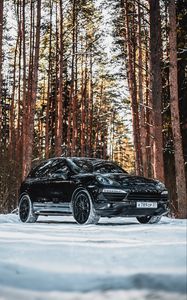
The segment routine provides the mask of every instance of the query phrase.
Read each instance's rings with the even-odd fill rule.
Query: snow
[[[176,220],[163,217],[159,224],[147,225],[138,224],[135,218],[123,218],[101,219],[98,225],[81,226],[76,224],[72,217],[39,217],[36,224],[24,224],[19,222],[17,215],[0,215],[0,300],[8,299],[13,300],[29,300],[33,299],[42,300],[63,299],[72,300],[105,300],[155,300],[160,299],[169,300],[186,300],[186,220]]]

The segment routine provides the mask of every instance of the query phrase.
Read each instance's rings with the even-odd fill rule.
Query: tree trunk
[[[142,15],[141,17],[142,12],[140,7],[140,3],[138,1],[138,92],[140,111],[140,139],[141,143],[142,161],[142,175],[147,176],[147,162],[146,143],[146,131],[145,108],[143,96],[143,70],[142,51],[142,26],[141,22]]]
[[[89,157],[92,157],[93,153],[92,137],[93,125],[93,57],[92,50],[91,48],[90,57],[90,70],[89,87],[89,97],[88,95],[89,103],[89,111],[88,116],[89,114],[88,120],[89,120],[88,137],[88,151]]]
[[[0,0],[0,144],[1,142],[1,135],[2,119],[2,108],[1,104],[2,102],[2,48],[3,40],[2,42],[3,38],[3,12],[4,0]]]
[[[151,70],[152,76],[151,80],[152,98],[153,127],[153,133],[154,137],[153,146],[153,160],[154,177],[164,182],[164,172],[163,151],[163,147],[162,124],[162,116],[161,112],[162,94],[161,68],[161,25],[159,0],[149,0],[150,6],[150,49],[151,53],[150,57],[151,61]]]
[[[63,34],[63,7],[62,0],[60,0],[59,4],[60,12],[60,40],[59,67],[59,88],[57,100],[57,113],[56,118],[57,116],[56,125],[55,145],[55,154],[56,156],[60,156],[62,153],[62,139],[63,133],[62,135],[63,125],[62,121],[63,119],[63,55],[64,51]]]
[[[72,80],[71,91],[72,111],[72,139],[71,154],[73,157],[76,153],[77,139],[77,86],[76,88],[77,84],[77,53],[76,48],[77,50],[77,33],[78,35],[77,28],[77,24],[78,26],[77,19],[77,12],[76,1],[74,0],[73,3],[73,31],[72,58]],[[74,70],[75,68],[75,72]]]
[[[21,155],[20,157],[21,151],[21,121],[22,123],[21,116],[21,111],[22,103],[21,94],[21,72],[22,64],[21,66],[22,58],[22,10],[22,6],[20,1],[19,0],[17,4],[18,8],[17,7],[18,15],[18,27],[19,45],[19,50],[18,69],[18,92],[17,111],[18,109],[17,115],[16,142],[16,151],[15,149],[16,155],[16,160],[19,162],[21,159]]]
[[[85,100],[86,92],[85,94],[86,84],[86,71],[84,55],[84,50],[83,39],[81,42],[81,64],[80,68],[81,80],[81,97],[80,112],[81,116],[80,131],[80,152],[81,156],[85,156]]]
[[[152,160],[151,141],[152,141],[151,136],[151,122],[150,118],[151,114],[151,103],[150,98],[151,94],[150,89],[150,75],[149,77],[150,69],[150,65],[149,61],[150,57],[148,48],[149,49],[148,44],[149,46],[148,36],[146,39],[146,82],[146,100],[145,105],[146,103],[145,117],[146,135],[145,140],[146,138],[146,148],[147,166],[147,171],[144,175],[151,178],[153,175]],[[147,34],[147,32],[144,33]]]
[[[35,23],[34,4],[31,0],[30,5],[30,24],[29,43],[30,43],[29,48],[29,61],[28,74],[27,85],[27,89],[25,97],[25,100],[23,104],[23,113],[22,134],[22,177],[23,181],[28,172],[28,169],[26,165],[27,157],[27,145],[28,141],[29,123],[30,112],[31,100],[30,101],[32,90],[32,81],[33,65],[33,61],[34,41],[34,27]]]
[[[22,111],[23,109],[23,112],[26,107],[26,47],[25,26],[25,0],[23,0],[22,17],[22,31],[23,49],[23,100],[22,107],[23,105]],[[24,133],[23,135],[24,130],[23,128],[26,126],[24,118],[24,116],[23,114],[22,120],[22,158],[23,156],[23,139]]]
[[[60,43],[59,21],[58,10],[59,4],[60,3],[56,2],[55,9],[55,24],[56,22],[55,31],[56,36],[55,41],[56,45],[55,58],[55,82],[52,75],[51,80],[51,91],[50,98],[49,117],[49,121],[50,139],[50,154],[53,155],[55,149],[53,149],[56,141],[57,124],[58,102],[59,81],[59,59],[60,47],[59,49]]]
[[[15,155],[12,154],[15,153],[15,151],[13,151],[13,150],[15,139],[15,123],[14,125],[15,119],[15,98],[16,80],[16,65],[18,48],[19,36],[17,38],[15,50],[14,56],[13,73],[13,81],[12,92],[10,108],[10,112],[9,127],[9,159],[11,160],[15,159]]]
[[[129,8],[129,3],[125,3],[125,9],[126,31],[126,37],[125,35],[127,46],[128,59],[127,66],[127,70],[128,82],[131,100],[132,115],[133,131],[134,144],[135,152],[135,162],[136,174],[142,174],[142,158],[141,147],[140,136],[139,115],[137,99],[137,91],[136,72],[135,68],[136,62],[136,54],[134,24],[134,15],[133,17],[132,25],[129,19],[131,15],[135,13],[134,11],[130,11]],[[130,27],[132,26],[133,28]]]
[[[26,146],[27,146],[25,150],[25,160],[23,166],[23,178],[27,175],[30,170],[32,161],[33,148],[34,134],[34,120],[35,110],[37,91],[38,74],[39,58],[40,35],[41,10],[41,0],[37,0],[37,22],[36,26],[35,45],[34,44],[35,48],[34,56],[32,77],[31,84],[32,84],[31,93],[29,101],[29,111],[27,127]]]
[[[50,16],[49,33],[49,54],[48,69],[48,73],[47,90],[47,99],[46,116],[45,133],[45,158],[48,159],[49,157],[49,115],[50,105],[51,87],[52,67],[51,51],[52,49],[52,8],[53,10],[52,0],[50,0],[49,7],[50,5]]]
[[[180,218],[187,218],[187,196],[185,175],[184,160],[183,155],[181,134],[180,127],[180,123],[178,97],[178,88],[177,65],[177,56],[176,33],[177,32],[176,25],[176,13],[175,0],[169,0],[169,28],[170,26],[169,35],[169,50],[170,64],[169,71],[170,93],[170,100],[171,118],[173,138],[174,143],[175,159],[176,182],[176,186],[178,203],[178,212]]]

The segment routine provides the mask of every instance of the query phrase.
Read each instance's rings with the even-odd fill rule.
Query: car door
[[[52,164],[53,164],[53,160],[49,160],[42,163],[36,168],[30,174],[27,179],[28,191],[30,195],[34,202],[43,202],[47,201],[47,195],[48,195],[47,191],[47,187],[46,182],[47,184],[48,179],[47,175],[49,171]]]
[[[64,159],[60,158],[55,161],[50,169],[48,173],[48,196],[50,200],[54,203],[66,203],[70,201],[72,192],[73,192],[74,183],[71,179],[71,171],[67,163],[66,159]]]

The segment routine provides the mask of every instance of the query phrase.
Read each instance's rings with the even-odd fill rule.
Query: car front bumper
[[[112,199],[111,195],[108,197],[104,194],[101,192],[98,197],[94,204],[95,209],[97,213],[101,216],[106,217],[123,217],[123,216],[127,217],[150,216],[159,216],[167,214],[169,210],[168,207],[168,201],[167,196],[163,196],[158,194],[151,194],[150,198],[148,193],[147,195],[146,193],[146,199],[144,199],[145,195],[144,196],[140,194],[141,195],[134,194],[129,197],[131,199],[128,199],[128,197],[119,200],[119,195],[117,200],[116,197]],[[141,201],[149,203],[152,202],[157,203],[157,207],[155,208],[141,208],[137,207],[137,202]]]
[[[153,209],[154,208],[137,208],[131,204],[123,203],[106,203],[104,204],[99,204],[95,205],[95,209],[97,213],[98,214],[103,217],[129,217],[148,216],[159,216],[167,214],[169,210],[167,204],[163,203],[158,203],[158,207]]]

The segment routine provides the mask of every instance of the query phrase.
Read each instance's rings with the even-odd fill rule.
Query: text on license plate
[[[137,202],[136,207],[139,208],[157,208],[157,202]]]

